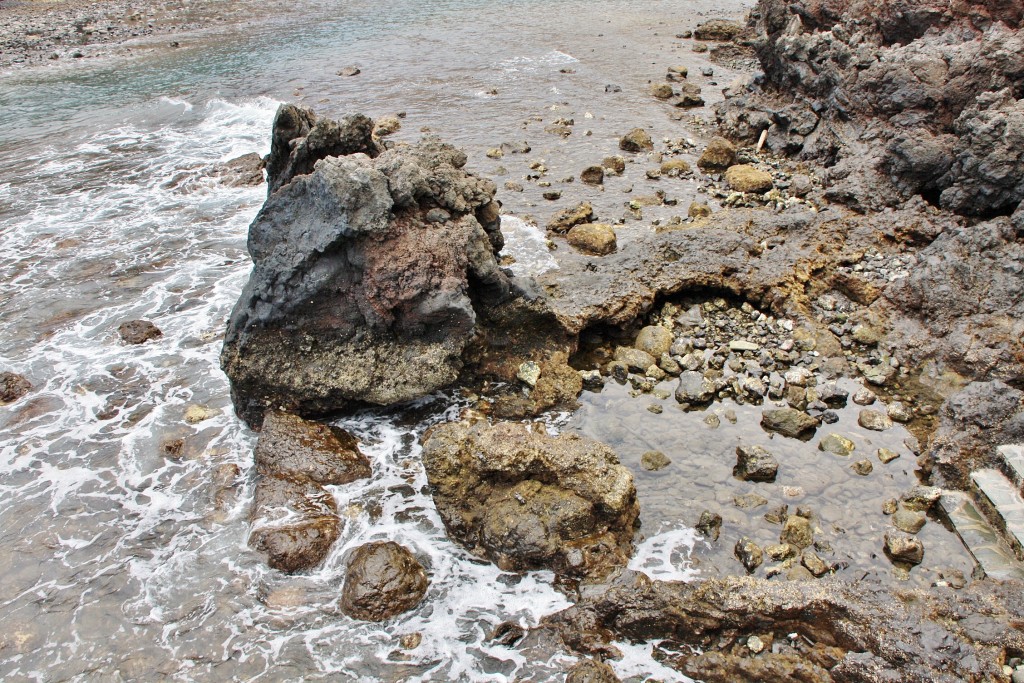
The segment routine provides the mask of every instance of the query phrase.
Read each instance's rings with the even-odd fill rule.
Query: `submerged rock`
[[[121,323],[118,329],[118,334],[124,342],[135,345],[142,344],[153,339],[161,337],[163,333],[155,324],[147,320],[133,320]]]
[[[788,437],[799,438],[812,436],[814,432],[819,425],[818,421],[806,413],[792,408],[764,410],[762,414],[761,426],[767,430],[777,432]]]
[[[746,481],[765,482],[775,481],[779,465],[775,457],[761,446],[741,446],[736,448],[737,463],[733,470],[733,476]]]
[[[0,404],[10,403],[17,400],[25,395],[32,389],[32,385],[27,378],[19,374],[8,371],[0,372]]]
[[[342,611],[352,618],[368,621],[382,621],[409,610],[419,604],[426,594],[429,582],[425,569],[408,549],[392,541],[379,541],[365,544],[357,548],[348,560],[340,604]]]
[[[451,538],[479,556],[491,560],[503,569],[513,571],[544,568],[572,576],[600,576],[628,560],[638,509],[632,476],[606,445],[572,434],[552,437],[519,423],[479,424],[449,423],[431,429],[423,443],[423,460],[438,511]]]
[[[620,679],[615,674],[613,669],[607,664],[603,662],[590,659],[585,659],[570,669],[565,678],[565,683],[620,683]]]

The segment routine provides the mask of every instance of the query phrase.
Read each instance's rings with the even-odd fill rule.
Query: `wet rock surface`
[[[250,512],[251,531],[248,544],[258,552],[265,554],[269,567],[286,572],[294,572],[315,567],[324,560],[340,533],[341,524],[333,497],[322,486],[302,475],[290,476],[276,475],[262,476],[257,482]]]
[[[27,378],[22,375],[8,371],[0,372],[0,404],[4,404],[13,402],[23,397],[32,389],[32,385]]]
[[[258,442],[254,451],[254,457],[258,473],[268,475],[279,474],[292,476],[303,475],[320,484],[336,485],[348,483],[371,475],[370,462],[360,451],[356,439],[350,434],[339,428],[305,420],[297,416],[278,411],[268,411],[264,418]]]
[[[1003,658],[1020,647],[1022,635],[1013,625],[1024,611],[1018,584],[978,583],[961,590],[904,590],[868,582],[853,584],[836,580],[773,582],[752,578],[727,578],[688,583],[656,582],[639,573],[625,572],[608,591],[583,598],[576,605],[545,620],[569,646],[581,652],[615,652],[609,639],[663,640],[655,649],[655,657],[682,671],[714,681],[757,680],[780,681],[972,681],[1001,680]],[[984,613],[985,631],[974,629],[975,614]]]
[[[135,345],[142,344],[148,341],[162,337],[162,331],[153,323],[147,320],[131,320],[120,324],[118,328],[118,333],[121,339],[126,343]]]
[[[368,621],[383,621],[413,608],[423,600],[429,585],[426,570],[409,550],[395,542],[383,541],[364,544],[353,551],[347,563],[340,604],[342,611],[352,618]]]
[[[552,437],[517,423],[483,424],[449,423],[433,428],[424,441],[423,461],[438,510],[451,538],[505,570],[546,569],[573,576],[599,576],[624,563],[629,556],[638,510],[632,474],[619,464],[614,452],[600,443],[574,435]]]

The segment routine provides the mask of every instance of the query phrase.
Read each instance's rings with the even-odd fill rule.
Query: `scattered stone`
[[[759,446],[748,446],[742,445],[736,448],[737,463],[733,470],[733,476],[745,481],[766,482],[771,482],[776,479],[778,468],[778,461],[771,453]]]
[[[611,225],[600,223],[584,223],[571,228],[566,236],[567,242],[582,253],[597,256],[604,256],[615,252],[617,248],[617,237]]]
[[[550,201],[554,201],[560,199],[563,193],[559,190],[549,190],[542,193],[543,198]]]
[[[19,374],[8,371],[0,373],[0,404],[5,404],[13,402],[24,396],[32,389],[32,385],[27,378]]]
[[[418,632],[403,634],[399,639],[399,646],[404,650],[416,650],[422,642],[422,633]]]
[[[588,202],[582,202],[574,207],[564,209],[555,214],[549,221],[546,227],[548,231],[557,234],[566,234],[574,226],[586,223],[591,223],[595,217],[592,205]]]
[[[864,459],[852,463],[851,467],[855,473],[861,476],[868,476],[873,470],[873,466],[870,460]]]
[[[649,151],[653,150],[653,142],[647,132],[641,128],[635,128],[620,139],[619,144],[621,150],[635,153]]]
[[[615,155],[606,158],[602,161],[602,165],[606,172],[615,175],[622,175],[625,170],[625,159],[621,156]]]
[[[639,349],[628,347],[616,347],[614,354],[614,360],[626,363],[631,371],[639,373],[643,373],[652,365],[656,363],[654,356]]]
[[[349,66],[343,68],[337,72],[337,75],[345,77],[350,77],[358,75],[362,72],[358,67],[353,66]]]
[[[827,405],[834,408],[840,408],[846,406],[849,392],[837,386],[836,382],[829,382],[822,385],[817,388],[818,398]]]
[[[903,508],[899,508],[892,516],[892,524],[898,529],[909,534],[916,534],[922,529],[926,522],[926,517],[923,513],[910,510]]]
[[[622,683],[616,675],[611,667],[606,663],[590,659],[583,659],[568,672],[565,679],[565,683]]]
[[[734,548],[735,557],[742,563],[748,573],[752,573],[763,563],[763,551],[758,545],[748,538],[744,537],[737,542]]]
[[[693,201],[688,208],[688,216],[691,218],[702,218],[711,216],[712,212],[710,207],[707,202],[701,202]]]
[[[796,556],[798,550],[789,544],[774,544],[765,547],[765,552],[772,560],[777,562],[786,560]]]
[[[520,423],[498,423],[493,426],[480,422],[475,424],[449,423],[436,426],[427,435],[423,444],[423,461],[436,506],[450,537],[476,555],[492,561],[507,572],[547,568],[561,574],[579,577],[603,575],[628,561],[635,524],[639,511],[632,476],[607,446],[572,433],[553,437]]]
[[[580,178],[581,182],[591,185],[602,185],[604,180],[605,171],[603,166],[596,165],[586,167],[580,174]]]
[[[714,76],[714,71],[712,67],[702,67],[701,72],[702,76],[709,78]]]
[[[678,177],[691,172],[691,167],[685,160],[679,159],[671,159],[662,163],[660,167],[661,174],[667,177]]]
[[[540,365],[533,361],[528,361],[520,364],[517,374],[517,378],[525,384],[532,388],[536,386],[541,373]]]
[[[605,381],[599,370],[591,370],[589,371],[581,371],[580,375],[582,380],[583,388],[588,391],[597,392],[601,391],[604,387]]]
[[[783,524],[789,515],[789,505],[784,504],[764,514],[764,519],[771,524]]]
[[[669,353],[674,340],[672,332],[661,326],[646,326],[640,330],[634,343],[634,347],[647,353],[653,357],[658,358]]]
[[[720,19],[712,19],[697,26],[693,33],[693,37],[698,40],[725,42],[732,40],[743,31],[743,26],[737,22]]]
[[[885,362],[872,365],[864,363],[857,364],[858,369],[864,377],[867,382],[876,386],[883,386],[887,384],[896,376],[897,372],[896,368]]]
[[[865,406],[872,405],[876,400],[876,395],[870,389],[862,388],[855,392],[852,398],[853,402],[858,405]]]
[[[733,340],[729,342],[729,350],[735,352],[740,353],[757,351],[760,347],[758,344],[745,340]]]
[[[699,406],[709,403],[715,396],[715,383],[698,371],[686,371],[680,374],[680,382],[675,391],[675,398],[679,403],[694,406]]]
[[[801,560],[801,564],[816,578],[820,577],[827,573],[830,569],[828,565],[816,554],[808,551],[803,553]]]
[[[397,116],[384,116],[374,120],[373,137],[378,139],[392,135],[398,132],[401,128],[401,119]]]
[[[648,471],[658,471],[671,464],[671,460],[663,453],[659,451],[648,451],[643,454],[641,458],[641,466]]]
[[[818,421],[801,411],[790,408],[764,410],[762,414],[761,426],[766,430],[777,432],[791,438],[811,437],[818,426]]]
[[[805,517],[797,515],[789,515],[784,523],[780,536],[780,542],[788,544],[801,549],[809,547],[813,544],[813,530],[810,521]]]
[[[725,173],[725,179],[728,185],[737,192],[750,193],[764,193],[772,189],[774,185],[772,177],[769,173],[759,170],[748,164],[730,166]]]
[[[853,441],[838,434],[830,433],[821,440],[818,445],[818,450],[841,456],[849,456],[855,449],[855,445]]]
[[[122,340],[129,344],[142,344],[150,340],[158,338],[162,336],[162,331],[154,324],[147,320],[133,320],[122,323],[118,328],[118,332]]]
[[[185,422],[189,424],[197,424],[222,413],[219,409],[206,407],[198,405],[189,405],[186,409],[184,415]]]
[[[660,179],[661,175],[661,171],[660,168],[653,168],[645,170],[645,174],[648,179],[655,180]]]
[[[720,514],[705,510],[701,514],[695,528],[705,537],[713,541],[718,541],[723,520]]]
[[[605,93],[618,93],[622,91],[621,86],[613,84],[609,84],[605,86]]]
[[[667,83],[655,83],[650,86],[650,92],[655,98],[664,100],[669,99],[673,96],[674,93],[671,84]]]
[[[734,497],[733,502],[736,507],[742,509],[750,509],[762,506],[767,504],[769,500],[758,494],[750,493],[737,496]]]
[[[910,422],[913,418],[913,412],[908,406],[899,401],[895,401],[887,404],[886,409],[887,414],[890,419],[896,422],[905,423]]]
[[[688,67],[684,66],[671,66],[666,70],[670,73],[675,74],[682,78],[686,78],[688,74]]]
[[[506,190],[514,192],[524,192],[524,186],[520,183],[510,180],[505,182],[504,186]]]
[[[895,513],[899,508],[899,502],[895,499],[888,499],[883,503],[882,510],[883,514],[887,515],[891,515]]]
[[[294,477],[307,477],[320,485],[341,485],[371,476],[371,464],[358,447],[358,441],[348,432],[339,428],[307,420],[287,412],[271,410],[266,413],[253,455],[257,471],[264,476],[280,475]]]
[[[893,562],[901,562],[913,565],[918,565],[923,561],[924,549],[922,542],[916,538],[895,530],[887,530],[884,537],[884,550]]]
[[[340,605],[343,612],[352,618],[375,622],[382,621],[409,610],[419,604],[425,596],[429,583],[425,569],[408,549],[392,541],[378,541],[359,546],[352,554],[347,564]]]
[[[696,163],[698,167],[707,172],[712,172],[725,171],[728,167],[732,166],[736,156],[736,147],[730,142],[724,138],[715,136],[711,139],[701,156]]]
[[[486,156],[493,159],[499,159],[504,156],[504,152],[499,148],[491,148],[486,151]]]
[[[930,486],[918,485],[903,494],[901,497],[904,507],[910,510],[926,512],[932,508],[942,495],[942,489]]]
[[[877,452],[877,457],[883,464],[887,464],[892,461],[900,457],[899,453],[885,448],[879,448]]]
[[[755,654],[759,654],[765,650],[766,646],[764,641],[756,635],[748,636],[746,643],[748,649]]]
[[[229,187],[252,187],[262,185],[265,180],[264,171],[265,164],[263,157],[256,153],[249,153],[237,157],[223,163],[219,163],[210,168],[210,175],[220,179],[223,184]]]
[[[717,429],[720,425],[720,418],[714,414],[710,414],[705,417],[703,421],[709,427],[713,429]]]
[[[863,428],[875,431],[884,431],[892,427],[893,423],[887,416],[878,411],[870,409],[862,409],[858,416],[858,424]]]

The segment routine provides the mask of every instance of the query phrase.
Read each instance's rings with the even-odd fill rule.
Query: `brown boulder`
[[[317,483],[333,485],[345,484],[371,475],[370,461],[359,451],[358,441],[349,433],[339,428],[305,420],[297,416],[281,411],[267,411],[254,454],[257,469],[260,474],[305,475]]]
[[[162,331],[156,325],[149,321],[145,320],[133,320],[122,323],[118,328],[119,335],[123,341],[129,344],[142,344],[150,340],[158,338],[162,336]]]
[[[5,371],[0,374],[0,404],[10,403],[17,400],[22,397],[30,391],[32,386],[28,379],[23,376],[13,372]]]
[[[251,532],[248,544],[258,552],[265,553],[269,567],[287,572],[294,572],[320,565],[340,533],[340,522],[333,497],[321,486],[307,477],[301,476],[272,475],[259,477],[250,514]]]
[[[340,603],[342,611],[352,618],[368,621],[382,621],[409,610],[421,602],[426,593],[429,583],[426,571],[409,550],[397,543],[389,541],[383,542],[377,541],[358,546],[349,559]]]
[[[639,511],[632,476],[607,446],[571,433],[555,437],[520,423],[483,424],[449,423],[431,429],[424,442],[423,461],[437,508],[451,538],[474,554],[489,559],[505,570],[516,571],[545,568],[571,576],[600,576],[628,561],[634,528]]]
[[[592,205],[588,202],[582,202],[575,206],[561,210],[550,219],[546,227],[548,231],[557,234],[566,234],[574,226],[586,223],[590,223],[595,217]]]
[[[746,193],[765,193],[774,187],[772,176],[768,173],[757,169],[749,165],[743,164],[729,167],[725,174],[725,179],[728,185],[735,191]]]
[[[697,162],[697,166],[706,172],[723,171],[733,164],[736,156],[736,149],[734,145],[724,138],[715,136],[711,139],[701,156]]]
[[[712,19],[697,26],[693,33],[695,39],[699,40],[714,41],[730,41],[743,31],[743,26],[737,22],[720,19]]]
[[[586,223],[572,227],[566,237],[568,242],[580,252],[591,255],[602,256],[615,252],[617,244],[615,233],[611,225],[596,223]]]
[[[620,139],[619,144],[619,148],[624,151],[633,152],[643,152],[653,150],[653,142],[649,134],[643,128],[635,128]]]

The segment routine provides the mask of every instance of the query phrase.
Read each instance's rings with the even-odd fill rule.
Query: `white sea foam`
[[[628,566],[632,570],[642,571],[652,578],[667,581],[689,581],[697,576],[697,571],[690,565],[689,558],[697,539],[697,533],[690,527],[664,529],[650,536],[639,544]]]
[[[550,270],[557,268],[557,263],[548,249],[544,233],[537,227],[515,216],[502,216],[502,232],[505,238],[505,245],[502,253],[514,257],[515,263],[510,267],[516,275],[523,276],[539,275]]]

